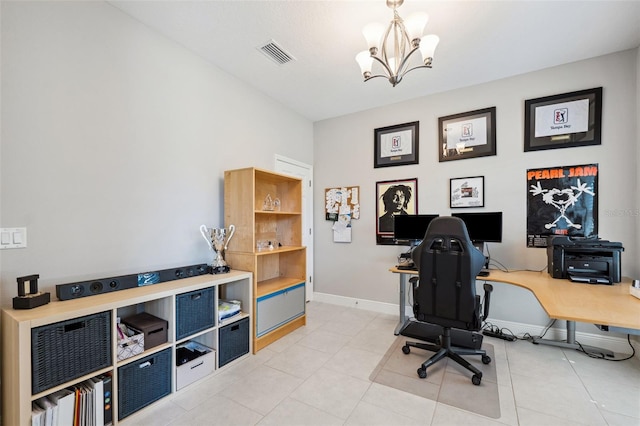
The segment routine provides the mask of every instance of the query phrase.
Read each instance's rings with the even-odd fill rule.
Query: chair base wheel
[[[472,376],[472,383],[477,386],[480,385],[482,376],[476,374]]]
[[[487,364],[488,364],[493,360],[487,355],[483,355],[482,358],[482,363],[486,365]]]
[[[409,354],[410,352],[410,347],[407,345],[406,345],[402,347],[402,352],[405,354]]]
[[[419,378],[423,379],[427,377],[427,374],[426,369],[420,368],[417,371]]]

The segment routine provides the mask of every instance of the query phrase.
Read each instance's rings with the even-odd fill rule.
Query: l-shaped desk
[[[553,279],[547,272],[524,271],[506,272],[492,269],[488,277],[477,277],[477,280],[515,285],[531,291],[549,317],[553,319],[566,320],[567,336],[566,341],[559,341],[535,338],[533,342],[566,348],[591,350],[595,352],[604,352],[612,356],[612,352],[577,344],[575,340],[575,321],[625,329],[640,330],[640,300],[630,294],[631,279],[624,277],[621,283],[610,285],[596,285],[576,283],[566,279]],[[417,276],[418,272],[414,270],[401,270],[393,266],[389,271],[400,274],[400,312],[399,323],[394,332],[398,335],[408,319],[405,313],[406,291],[409,276]]]

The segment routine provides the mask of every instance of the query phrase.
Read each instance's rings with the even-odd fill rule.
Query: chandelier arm
[[[383,78],[387,79],[390,78],[386,76],[381,74],[377,74],[365,78],[364,81],[365,82],[374,78],[380,77]]]
[[[382,65],[385,70],[387,73],[387,78],[388,78],[394,75],[393,72],[385,62],[376,56],[373,56],[372,54],[372,58]]]
[[[401,78],[408,73],[416,69],[423,68],[432,68],[432,66],[430,65],[420,65],[409,69],[402,73],[400,77]]]
[[[408,61],[416,50],[418,50],[418,47],[415,47],[404,57],[400,64],[398,68],[398,75],[402,75],[407,74],[405,73],[409,71],[404,71],[405,66],[406,66]]]

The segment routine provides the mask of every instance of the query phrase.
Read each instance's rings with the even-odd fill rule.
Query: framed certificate
[[[524,152],[531,151],[562,148],[601,144],[602,89],[602,87],[534,99],[525,100],[525,125]]]
[[[418,164],[419,159],[418,155],[419,145],[419,121],[374,129],[374,168],[414,164]]]
[[[496,107],[483,109],[452,115],[439,118],[439,162],[486,156],[496,155],[496,136],[495,132],[496,122]]]

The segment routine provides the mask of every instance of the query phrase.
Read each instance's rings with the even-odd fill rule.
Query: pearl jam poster
[[[547,247],[547,236],[558,235],[574,237],[593,237],[597,235],[598,211],[598,164],[554,167],[527,170],[527,247]]]

